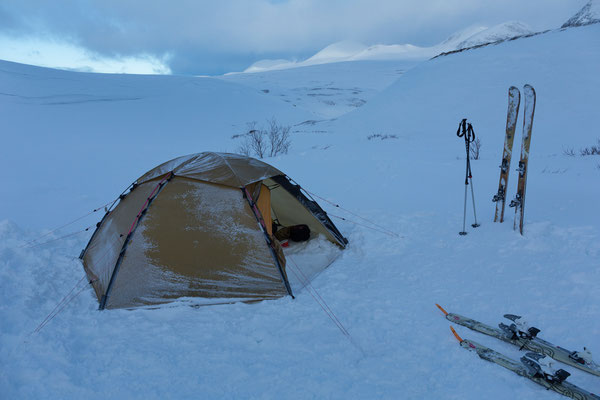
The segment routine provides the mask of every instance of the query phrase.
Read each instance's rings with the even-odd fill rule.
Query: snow
[[[541,329],[540,337],[569,349],[600,352],[600,271],[599,156],[577,156],[580,148],[598,143],[600,119],[600,25],[594,24],[486,46],[406,66],[400,60],[347,62],[263,73],[252,79],[101,75],[50,70],[0,62],[0,119],[3,123],[0,168],[5,171],[0,207],[0,391],[8,399],[151,398],[313,398],[558,399],[556,394],[461,349],[436,305],[494,326],[505,313],[527,315],[529,323]],[[312,284],[351,335],[351,343],[313,300],[308,290],[274,301],[189,308],[185,300],[155,309],[97,311],[98,304],[77,259],[91,232],[54,240],[100,220],[97,212],[59,231],[48,232],[117,196],[126,185],[151,168],[174,157],[200,151],[234,151],[238,143],[234,137],[248,121],[274,117],[294,127],[291,153],[266,160],[318,195],[343,206],[343,210],[320,200],[334,221],[351,244]],[[511,209],[504,224],[492,223],[506,116],[507,88],[529,83],[537,90],[537,102],[530,155],[524,237],[513,231]],[[464,180],[464,143],[454,135],[460,119],[468,118],[482,142],[482,156],[472,164],[478,218],[482,226],[461,237]],[[313,102],[308,88],[326,86],[368,91],[363,106],[345,109],[331,104],[335,117],[325,118],[327,104]],[[521,357],[517,348],[458,326],[457,333],[514,358]],[[598,378],[562,365],[573,375],[568,380],[592,392],[600,392]],[[31,333],[73,287],[75,298],[38,333]],[[515,160],[508,185],[511,199],[516,185]],[[378,232],[377,225],[398,233],[397,237]],[[357,95],[344,90],[337,99],[345,100]],[[520,118],[514,149],[520,146]],[[572,147],[575,157],[563,153]]]
[[[600,0],[589,0],[587,4],[577,13],[567,21],[563,24],[562,28],[581,26],[596,23],[600,23]]]
[[[322,64],[332,62],[344,61],[358,53],[363,51],[368,47],[363,44],[349,41],[341,41],[328,46],[305,61],[310,64]]]
[[[489,28],[485,26],[474,25],[456,32],[448,37],[442,44],[442,45],[455,48],[461,43],[467,39]]]
[[[490,28],[486,29],[475,34],[458,44],[457,49],[471,47],[483,44],[495,42],[508,39],[515,37],[535,33],[526,25],[517,21],[513,21],[500,24]]]
[[[4,179],[4,186],[8,190],[2,194],[0,219],[9,217],[34,228],[46,228],[62,225],[66,215],[81,215],[114,199],[128,185],[148,170],[170,159],[207,149],[236,151],[238,144],[232,137],[246,132],[246,124],[252,120],[263,121],[274,116],[285,124],[314,119],[315,115],[309,111],[298,110],[253,89],[215,79],[178,76],[158,76],[90,74],[53,70],[0,61],[0,116],[4,127],[2,131],[3,145],[0,151],[0,165],[4,171],[12,171]],[[45,193],[42,200],[38,194]]]
[[[333,119],[356,109],[364,104],[392,83],[404,72],[414,66],[420,61],[356,61],[342,62],[248,74],[229,74],[220,78],[227,81],[238,83],[279,99],[293,106],[307,110],[313,114],[309,119],[300,122],[306,123],[297,128],[304,130],[313,126],[316,121]]]
[[[291,61],[284,59],[278,59],[274,60],[268,59],[264,59],[266,60],[261,60],[254,63],[243,72],[251,73],[284,69],[289,67],[293,67],[295,63]]]
[[[490,28],[479,26],[472,26],[455,33],[441,43],[433,46],[423,47],[410,44],[379,44],[368,46],[361,43],[346,41],[337,42],[326,47],[311,57],[303,61],[277,60],[261,60],[253,64],[244,71],[244,73],[254,73],[279,70],[350,61],[394,60],[414,63],[434,57],[438,54],[483,44],[495,42],[533,33],[524,23],[513,21],[500,24]],[[234,73],[227,75],[238,75]]]
[[[341,250],[335,245],[328,241],[321,235],[306,242],[298,242],[288,241],[288,247],[284,248],[284,252],[287,262],[288,279],[293,293],[299,293],[301,289],[309,284],[319,274],[328,266],[332,264],[341,254]]]

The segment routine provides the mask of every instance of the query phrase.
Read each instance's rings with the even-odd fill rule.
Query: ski
[[[445,314],[446,319],[475,331],[491,336],[503,341],[524,349],[548,356],[558,361],[600,377],[600,366],[591,359],[591,356],[587,356],[585,347],[583,352],[571,351],[546,341],[537,337],[539,330],[533,327],[526,330],[520,330],[515,322],[509,325],[500,323],[498,329],[478,321],[456,314],[447,312],[440,306],[436,304],[439,309]],[[518,316],[507,314],[504,316],[513,321],[518,320]]]
[[[508,91],[508,109],[504,145],[500,170],[501,168],[498,190],[496,195],[494,195],[492,201],[496,203],[494,222],[504,222],[504,217],[509,171],[511,160],[514,137],[520,103],[520,92],[518,88],[511,86]]]
[[[545,372],[539,362],[541,358],[545,357],[534,353],[529,353],[519,361],[514,360],[503,354],[468,339],[463,339],[451,328],[455,336],[460,341],[460,346],[468,350],[475,351],[480,358],[497,364],[505,368],[538,384],[548,390],[552,390],[562,395],[578,400],[600,400],[600,397],[566,381],[569,373],[561,369],[552,373]]]
[[[534,88],[529,85],[524,85],[524,100],[523,127],[523,135],[521,147],[521,154],[519,164],[517,170],[519,173],[517,191],[515,198],[508,206],[515,207],[515,217],[513,229],[517,229],[518,224],[521,235],[523,234],[525,197],[527,176],[528,172],[528,163],[533,121],[535,109],[536,95]]]

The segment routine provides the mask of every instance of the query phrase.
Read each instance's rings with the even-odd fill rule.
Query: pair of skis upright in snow
[[[589,353],[580,353],[562,348],[537,337],[539,329],[531,327],[522,331],[518,325],[521,317],[508,314],[504,316],[515,323],[508,325],[500,323],[498,329],[475,320],[456,314],[447,312],[440,306],[436,304],[448,320],[487,335],[530,351],[518,361],[510,358],[503,354],[468,339],[463,339],[451,328],[455,336],[459,341],[462,348],[473,350],[483,359],[497,364],[533,381],[547,389],[578,400],[600,400],[600,397],[566,381],[570,374],[564,370],[552,371],[545,370],[544,362],[548,357],[600,377],[600,366],[593,361]]]
[[[510,207],[515,207],[515,212],[514,229],[516,229],[518,224],[521,235],[523,234],[524,214],[525,195],[528,167],[528,161],[536,99],[536,94],[534,88],[529,85],[524,85],[524,100],[523,134],[520,159],[518,169],[519,175],[518,179],[517,192],[514,199],[509,204]],[[513,86],[509,88],[508,107],[506,130],[502,160],[500,167],[501,171],[500,176],[498,192],[494,195],[493,200],[496,204],[494,222],[503,222],[506,200],[508,179],[517,120],[520,104],[520,90]]]

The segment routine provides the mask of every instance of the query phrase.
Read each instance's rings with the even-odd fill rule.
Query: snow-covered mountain
[[[357,54],[362,52],[368,47],[361,43],[350,41],[341,41],[332,44],[326,47],[307,59],[300,62],[281,59],[277,60],[262,60],[254,63],[243,72],[251,73],[300,67],[346,61],[353,58]]]
[[[307,65],[323,64],[333,62],[345,61],[366,50],[368,47],[361,43],[349,41],[341,41],[328,46],[306,60]]]
[[[390,45],[380,44],[369,46],[359,43],[344,41],[335,43],[326,47],[311,57],[303,61],[275,60],[262,60],[253,64],[243,72],[252,73],[275,70],[303,67],[328,63],[350,61],[379,60],[400,60],[404,61],[428,59],[442,53],[482,44],[494,42],[528,34],[533,32],[525,24],[513,21],[504,23],[490,28],[479,26],[473,26],[458,32],[452,35],[444,41],[436,45],[428,47],[422,47],[409,44],[396,44]]]
[[[449,52],[468,47],[499,41],[532,33],[524,24],[517,22],[511,22],[488,28],[473,26],[456,33],[438,45],[430,47],[419,47],[411,45],[377,45],[368,47],[360,43],[352,42],[339,42],[327,47],[305,61],[299,62],[292,62],[284,60],[265,60],[255,64],[246,71],[254,73],[240,73],[226,74],[221,79],[251,87],[315,114],[314,119],[323,119],[336,118],[361,106],[399,77],[402,73],[420,63],[439,54]],[[375,67],[378,73],[372,73]]]
[[[500,24],[490,28],[485,29],[471,36],[457,45],[456,50],[475,46],[483,44],[492,43],[508,39],[533,33],[533,32],[526,24],[516,21]]]
[[[590,0],[583,8],[561,26],[563,27],[561,28],[580,26],[596,23],[600,23],[600,0]]]

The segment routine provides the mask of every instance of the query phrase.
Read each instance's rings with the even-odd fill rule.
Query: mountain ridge
[[[346,41],[336,42],[327,46],[305,60],[301,61],[283,60],[261,60],[254,63],[241,73],[252,73],[294,68],[327,63],[347,61],[380,60],[425,60],[436,56],[442,53],[454,51],[460,49],[534,33],[526,24],[516,21],[510,21],[490,27],[474,25],[454,33],[438,44],[427,47],[423,47],[410,44],[377,44],[368,46],[361,43]]]
[[[587,4],[578,12],[563,24],[561,28],[575,27],[589,25],[589,24],[600,23],[600,0],[589,0]]]

